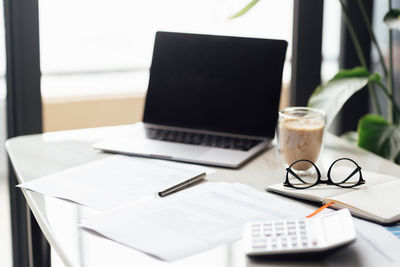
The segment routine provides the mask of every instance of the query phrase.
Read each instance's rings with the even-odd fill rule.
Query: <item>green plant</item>
[[[395,96],[396,92],[393,77],[393,42],[392,38],[393,30],[400,30],[400,10],[392,8],[391,0],[389,0],[389,10],[382,20],[388,25],[389,43],[389,49],[388,62],[385,62],[381,49],[378,43],[365,9],[362,0],[357,0],[358,5],[371,38],[373,44],[377,50],[383,74],[377,73],[372,73],[368,70],[366,61],[361,48],[360,43],[350,18],[349,18],[347,9],[342,0],[337,0],[340,2],[347,27],[359,59],[361,66],[348,70],[341,70],[328,82],[317,87],[309,99],[308,104],[310,106],[323,109],[328,113],[327,122],[327,128],[331,123],[346,101],[359,91],[366,87],[368,88],[375,114],[368,114],[359,119],[357,130],[358,137],[357,140],[357,145],[381,156],[400,164],[400,109],[398,104],[395,100]],[[259,2],[259,0],[252,0],[248,5],[230,18],[236,18],[243,15]],[[385,96],[387,109],[385,112],[381,107],[376,95],[376,90],[381,90]],[[384,78],[386,82],[382,82],[382,75]]]

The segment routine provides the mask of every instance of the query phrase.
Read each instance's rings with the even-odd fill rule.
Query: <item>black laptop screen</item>
[[[143,121],[148,123],[249,135],[273,138],[277,120],[282,78],[282,73],[287,45],[287,41],[261,39],[163,32],[158,32],[156,36]]]

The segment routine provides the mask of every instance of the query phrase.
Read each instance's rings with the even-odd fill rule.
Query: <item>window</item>
[[[247,0],[238,1],[222,0],[187,1],[183,0],[155,0],[141,1],[119,0],[112,1],[106,0],[90,0],[86,1],[70,0],[40,0],[40,7],[41,67],[44,75],[68,73],[80,73],[102,71],[135,70],[148,69],[150,62],[155,32],[159,30],[232,35],[286,39],[290,41],[292,33],[292,1],[262,1],[244,17],[234,20],[226,19],[246,4]]]
[[[335,0],[333,1],[324,1],[323,26],[323,33],[322,52],[321,75],[321,81],[326,82],[332,78],[339,70],[340,39],[341,21],[341,9],[339,0]]]
[[[44,121],[46,125],[46,116],[55,115],[55,111],[49,114],[47,104],[54,104],[53,100],[62,101],[68,98],[91,99],[99,95],[110,97],[121,95],[125,97],[144,96],[148,80],[148,70],[150,65],[155,32],[159,30],[171,31],[285,39],[289,42],[287,57],[289,63],[291,49],[293,1],[275,1],[269,0],[261,1],[247,15],[231,21],[227,18],[247,4],[248,0],[206,0],[202,1],[174,0],[151,0],[143,1],[121,0],[89,0],[85,1],[71,0],[40,0],[40,36],[42,80],[42,95],[44,99]],[[290,76],[290,64],[285,64],[284,81],[288,83]],[[113,117],[123,116],[117,114]]]

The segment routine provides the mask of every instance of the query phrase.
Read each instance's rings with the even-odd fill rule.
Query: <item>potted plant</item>
[[[400,10],[391,8],[391,0],[389,0],[389,10],[382,20],[388,25],[389,39],[389,53],[388,62],[385,62],[381,49],[379,45],[364,7],[362,0],[357,0],[359,7],[373,44],[377,49],[383,74],[377,72],[373,73],[368,69],[366,61],[360,46],[360,41],[357,36],[343,0],[338,0],[341,5],[347,26],[361,65],[352,69],[346,70],[341,70],[328,82],[317,87],[309,99],[308,106],[320,108],[326,111],[327,115],[327,128],[329,126],[346,101],[359,91],[366,87],[368,88],[370,97],[374,108],[374,113],[366,115],[359,119],[357,130],[357,144],[361,147],[399,164],[400,164],[400,109],[398,104],[395,100],[395,94],[399,92],[400,84],[395,85],[393,78],[393,49],[392,30],[400,30]],[[230,18],[236,18],[243,15],[259,2],[259,0],[252,0],[241,10]],[[386,112],[384,112],[378,101],[376,94],[377,89],[382,91],[385,96],[385,102]]]

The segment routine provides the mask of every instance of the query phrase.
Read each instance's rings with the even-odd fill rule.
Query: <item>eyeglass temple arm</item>
[[[290,168],[285,169],[289,172],[295,177],[303,183],[305,184],[308,182],[303,181],[296,173],[292,172],[294,171]]]
[[[345,183],[346,182],[354,175],[362,168],[358,166],[342,183]]]

